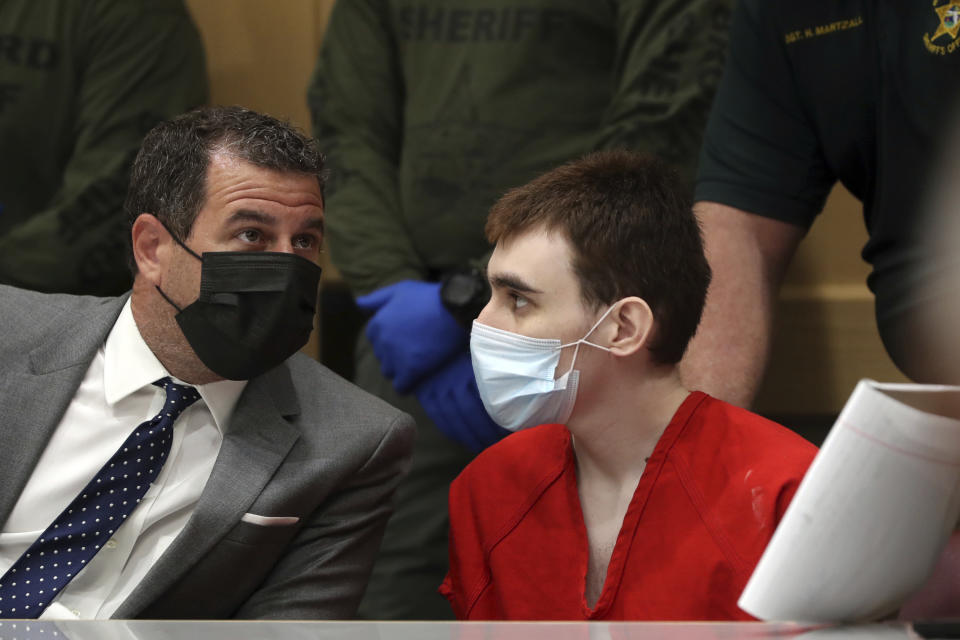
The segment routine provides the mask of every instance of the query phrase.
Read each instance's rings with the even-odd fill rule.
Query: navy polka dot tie
[[[157,416],[139,425],[81,492],[0,579],[0,618],[37,618],[63,588],[95,555],[134,510],[158,475],[170,450],[174,420],[200,396],[193,387],[178,385],[167,377],[153,383],[164,389],[166,396],[164,407]]]

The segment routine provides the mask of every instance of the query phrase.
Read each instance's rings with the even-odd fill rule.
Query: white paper
[[[925,581],[960,515],[960,419],[960,388],[940,385],[882,384],[863,379],[856,387],[803,480],[793,500],[739,600],[739,607],[759,618],[769,620],[799,620],[813,622],[858,622],[891,613]]]

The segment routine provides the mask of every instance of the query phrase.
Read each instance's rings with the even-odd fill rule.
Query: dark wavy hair
[[[215,106],[196,109],[159,124],[146,135],[133,165],[124,210],[130,226],[142,212],[153,214],[182,241],[186,239],[206,197],[206,176],[211,156],[217,153],[226,153],[260,167],[279,171],[315,175],[322,192],[325,182],[324,158],[315,141],[284,121],[238,106]],[[129,263],[135,274],[136,265],[131,256]]]

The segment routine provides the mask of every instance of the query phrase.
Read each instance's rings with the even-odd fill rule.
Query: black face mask
[[[216,374],[230,380],[248,380],[280,364],[306,344],[313,327],[321,270],[315,263],[294,254],[275,252],[206,252],[200,257],[173,236],[182,247],[202,262],[200,293],[196,301],[181,309],[157,286],[158,292],[179,311],[175,317],[189,344],[203,363]]]

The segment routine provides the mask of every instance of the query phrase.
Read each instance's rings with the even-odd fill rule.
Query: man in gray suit
[[[323,158],[310,139],[273,118],[235,107],[200,109],[160,125],[147,135],[133,169],[126,207],[131,220],[133,291],[117,299],[47,295],[0,286],[0,618],[342,618],[352,616],[363,593],[397,485],[407,466],[414,431],[411,419],[296,352],[307,340],[315,311],[323,221]]]

